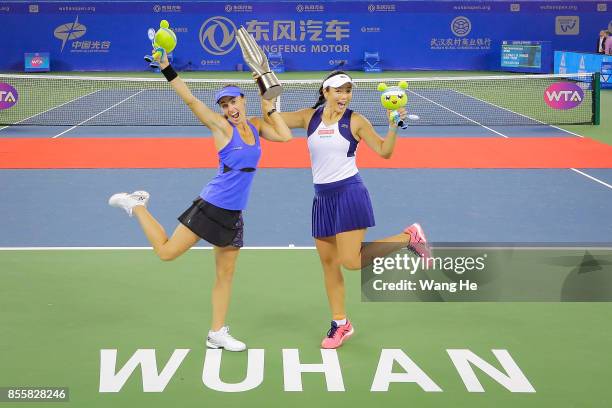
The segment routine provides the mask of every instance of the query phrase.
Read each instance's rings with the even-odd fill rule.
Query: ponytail
[[[319,89],[319,97],[317,101],[313,107],[312,105],[312,109],[316,109],[320,106],[324,104],[325,104],[326,101],[323,93],[323,89],[322,85]]]

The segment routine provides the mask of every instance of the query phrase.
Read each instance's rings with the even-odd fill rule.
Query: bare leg
[[[365,237],[366,229],[360,229],[340,233],[336,235],[337,247],[342,266],[350,270],[358,270],[372,263],[374,257],[383,257],[404,247],[410,242],[410,235],[405,233],[398,234],[390,237],[374,241],[374,243],[380,244],[384,243],[386,245],[369,245],[365,247],[362,254],[361,245]],[[362,256],[364,261],[364,265],[362,265]]]
[[[328,237],[326,238],[315,238],[315,243],[320,259],[323,268],[324,274],[325,287],[329,304],[332,314],[332,320],[341,320],[346,318],[345,301],[345,287],[338,254],[336,246],[336,237]]]
[[[214,247],[216,270],[216,280],[212,292],[212,318],[211,327],[212,331],[217,331],[225,325],[225,320],[229,306],[231,294],[233,275],[234,275],[236,262],[239,252],[239,248],[230,246],[220,247]]]
[[[178,225],[171,238],[168,238],[164,229],[159,223],[144,206],[137,206],[133,208],[133,213],[138,220],[147,238],[151,244],[155,252],[162,261],[169,261],[174,259],[181,255],[198,242],[200,238],[194,233],[182,224]]]

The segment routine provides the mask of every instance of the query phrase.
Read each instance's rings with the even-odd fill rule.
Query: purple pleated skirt
[[[374,214],[369,194],[359,174],[357,174],[346,179],[326,184],[315,184],[315,195],[312,208],[312,237],[319,238],[333,236],[339,233],[359,229],[375,226]]]

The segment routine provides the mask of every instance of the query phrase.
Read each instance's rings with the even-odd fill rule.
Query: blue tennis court
[[[255,0],[236,2],[181,0],[175,2],[123,1],[10,1],[0,2],[0,34],[10,39],[0,63],[0,318],[0,407],[48,401],[71,407],[342,407],[365,408],[381,406],[538,408],[602,407],[609,398],[609,319],[612,296],[612,125],[610,121],[612,74],[610,4],[594,1],[444,1],[394,0],[383,2],[344,0],[306,2]],[[224,85],[239,85],[248,101],[232,100],[229,122],[242,126],[242,152],[258,150],[257,135],[244,121],[244,116],[279,116],[259,97],[274,80],[272,68],[284,89],[273,105],[278,113],[314,106],[324,80],[336,69],[351,75],[327,89],[327,113],[343,118],[312,132],[294,128],[293,140],[277,143],[261,140],[261,158],[253,165],[228,167],[218,154],[219,137],[199,122],[170,83],[174,69],[196,97],[220,114],[215,95]],[[401,237],[382,258],[367,258],[390,242],[360,246],[351,233],[315,243],[312,237],[313,213],[313,143],[330,153],[329,141],[344,146],[324,170],[343,162],[356,165],[371,198],[376,225],[368,229],[365,241]],[[166,246],[178,219],[220,169],[249,178],[257,166],[242,224],[227,205],[214,217],[197,201],[187,217],[214,230],[244,241],[244,250],[214,248],[204,239],[172,261],[176,247],[198,239],[186,230]],[[384,89],[402,90],[406,81],[408,127],[398,131],[392,155],[366,134],[352,162],[353,142],[339,127],[347,127],[342,93],[351,88],[350,108],[363,115],[383,138],[390,131]],[[367,202],[363,189],[351,205],[330,199],[325,210],[341,218]],[[167,53],[173,69],[150,66],[144,54]],[[422,250],[425,232],[434,252]],[[230,198],[240,197],[251,185],[244,184]],[[139,206],[143,202],[162,228]],[[257,85],[250,72],[261,74]]]

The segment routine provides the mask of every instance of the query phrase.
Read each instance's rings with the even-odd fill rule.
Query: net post
[[[593,85],[592,112],[592,123],[595,125],[600,125],[600,97],[601,81],[599,72],[595,72],[593,75],[593,79],[592,81]]]

